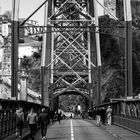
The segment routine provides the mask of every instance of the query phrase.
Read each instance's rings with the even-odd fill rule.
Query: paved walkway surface
[[[23,131],[23,135],[21,139],[22,140],[26,140],[26,139],[29,135],[29,128],[24,128]],[[2,139],[3,140],[16,140],[16,136],[17,135],[13,134],[11,135],[10,135]]]
[[[115,125],[109,125],[105,124],[107,125],[102,125],[98,126],[95,120],[90,120],[91,122],[97,125],[97,127],[99,127],[103,129],[115,137],[116,137],[120,140],[140,140],[140,134],[134,133],[136,132],[131,131],[119,126]]]
[[[87,120],[90,121],[92,123],[96,124],[98,128],[99,127],[102,129],[103,129],[115,137],[116,137],[120,140],[140,140],[140,135],[129,130],[125,129],[125,128],[114,125],[100,125],[100,126],[97,125],[95,120]],[[24,129],[23,132],[23,138],[22,136],[21,140],[27,140],[27,139],[29,136],[29,129]],[[11,135],[6,137],[7,138],[1,139],[4,140],[16,140],[15,134]]]

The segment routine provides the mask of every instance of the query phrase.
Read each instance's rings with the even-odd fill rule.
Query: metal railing
[[[49,107],[43,106],[40,104],[33,103],[24,101],[7,100],[1,99],[0,99],[0,107],[1,105],[0,110],[0,139],[1,139],[7,136],[15,133],[16,129],[16,118],[15,113],[17,108],[19,107],[23,107],[24,115],[25,118],[24,125],[23,127],[26,128],[28,127],[27,120],[26,122],[27,115],[32,107],[33,108],[34,108],[37,114],[38,114],[42,111],[40,110],[44,107],[47,108]]]
[[[118,99],[118,102],[117,100],[112,102],[101,104],[93,107],[95,108],[99,108],[99,109],[103,107],[106,108],[109,106],[111,106],[112,110],[112,124],[118,125],[125,128],[140,134],[140,99],[133,99],[129,100],[125,99]]]

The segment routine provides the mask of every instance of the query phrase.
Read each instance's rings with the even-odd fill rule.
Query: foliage
[[[121,98],[125,96],[124,94],[125,92],[125,84],[124,80],[125,74],[124,70],[125,66],[124,58],[124,45],[120,46],[119,42],[119,38],[114,36],[110,36],[106,34],[107,35],[100,35],[101,48],[102,60],[102,75],[105,77],[103,78],[102,76],[102,81],[104,79],[105,83],[102,87],[102,92],[103,102],[107,102],[110,101],[110,98]],[[132,40],[132,46],[133,50],[132,54],[133,68],[133,93],[137,95],[140,91],[139,85],[140,81],[140,74],[139,63],[140,57],[139,59],[140,53],[140,35],[139,26],[135,26],[136,23],[135,22],[131,22],[133,23]],[[108,23],[104,25],[108,25],[112,24],[112,18],[111,20],[107,19],[110,17],[105,16],[103,17],[101,17],[100,22],[101,25],[104,24],[104,19]],[[114,73],[112,73],[112,76],[108,75],[108,71],[115,69]],[[140,18],[136,19],[139,20]]]
[[[60,106],[62,110],[67,111],[77,111],[77,106],[80,105],[84,111],[86,104],[85,106],[85,102],[88,106],[88,102],[83,96],[79,95],[62,95],[60,98]]]
[[[40,57],[41,59],[40,51],[36,50],[37,51],[33,52],[34,53],[30,56],[29,57],[25,56],[21,59],[20,68],[21,69],[22,69],[26,70],[29,76],[27,81],[28,83],[28,85],[29,87],[37,92],[41,91],[40,90],[41,85],[39,84],[41,84],[40,71]]]
[[[7,21],[11,21],[11,12],[10,11],[6,11],[3,16],[7,19],[9,20]]]
[[[103,102],[107,102],[110,101],[110,98],[119,98],[124,95],[123,91],[123,87],[124,85],[122,84],[124,80],[124,75],[122,71],[123,69],[123,64],[121,59],[122,55],[122,53],[119,46],[118,41],[118,37],[109,35],[110,34],[100,34],[100,44],[101,48],[102,64],[102,81],[103,85],[101,85],[102,89],[102,98]],[[100,16],[99,23],[101,27],[101,25],[108,26],[114,26],[118,23],[115,21],[112,20],[114,19],[110,19],[109,16],[102,16],[101,18]],[[115,28],[114,30],[116,30]]]

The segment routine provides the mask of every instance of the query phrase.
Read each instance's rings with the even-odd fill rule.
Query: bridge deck
[[[77,140],[77,137],[79,140],[79,138],[84,140],[84,136],[80,136],[85,134],[87,135],[87,139],[89,140],[91,137],[91,140],[94,137],[99,137],[93,139],[99,139],[102,137],[104,137],[103,139],[107,139],[104,136],[105,135],[106,135],[112,139],[127,140],[138,140],[140,139],[140,135],[128,130],[118,126],[114,125],[108,126],[110,125],[101,125],[99,126],[97,125],[95,120],[81,120],[75,119],[77,120],[72,120],[73,123],[74,137],[75,137],[74,140]],[[70,131],[70,122],[71,120],[62,120],[60,125],[58,122],[54,122],[54,124],[49,126],[48,129],[47,136],[47,140],[51,139],[52,140],[54,136],[54,140],[60,139],[61,136],[61,140],[64,139],[71,139],[69,133],[70,135],[69,129]],[[29,130],[27,129],[26,128],[23,132],[23,136],[22,140],[28,140],[29,138]],[[16,139],[14,134],[2,139],[5,140],[11,140]],[[41,135],[40,131],[37,131],[36,135],[35,140],[39,140],[41,139]],[[92,133],[93,131],[93,137],[89,136],[91,135],[86,133]],[[87,130],[87,132],[85,132],[86,128]],[[82,129],[82,130],[79,129],[83,128]],[[99,135],[97,134],[98,132],[99,134]],[[65,134],[66,131],[66,136]],[[83,133],[80,133],[81,132]],[[83,138],[80,138],[81,137]]]

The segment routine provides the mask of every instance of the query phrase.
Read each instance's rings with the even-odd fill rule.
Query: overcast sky
[[[36,9],[46,0],[20,0],[20,7],[19,14],[19,18],[26,18]],[[12,11],[12,0],[0,0],[1,13],[2,15],[5,11],[9,10],[7,11]],[[35,13],[33,17],[30,18],[37,21],[41,24],[43,24],[44,12],[44,7],[43,7],[36,13]],[[101,11],[100,5],[99,7],[99,11]],[[102,2],[103,2],[103,0],[99,0]]]
[[[22,18],[26,18],[36,9],[46,0],[20,0],[20,4],[19,17]],[[12,0],[0,0],[1,13],[3,14],[6,10],[12,11]],[[44,15],[43,16],[44,7],[42,7],[37,13],[36,12],[32,18],[33,19],[39,21],[39,23],[43,23],[43,19]]]

